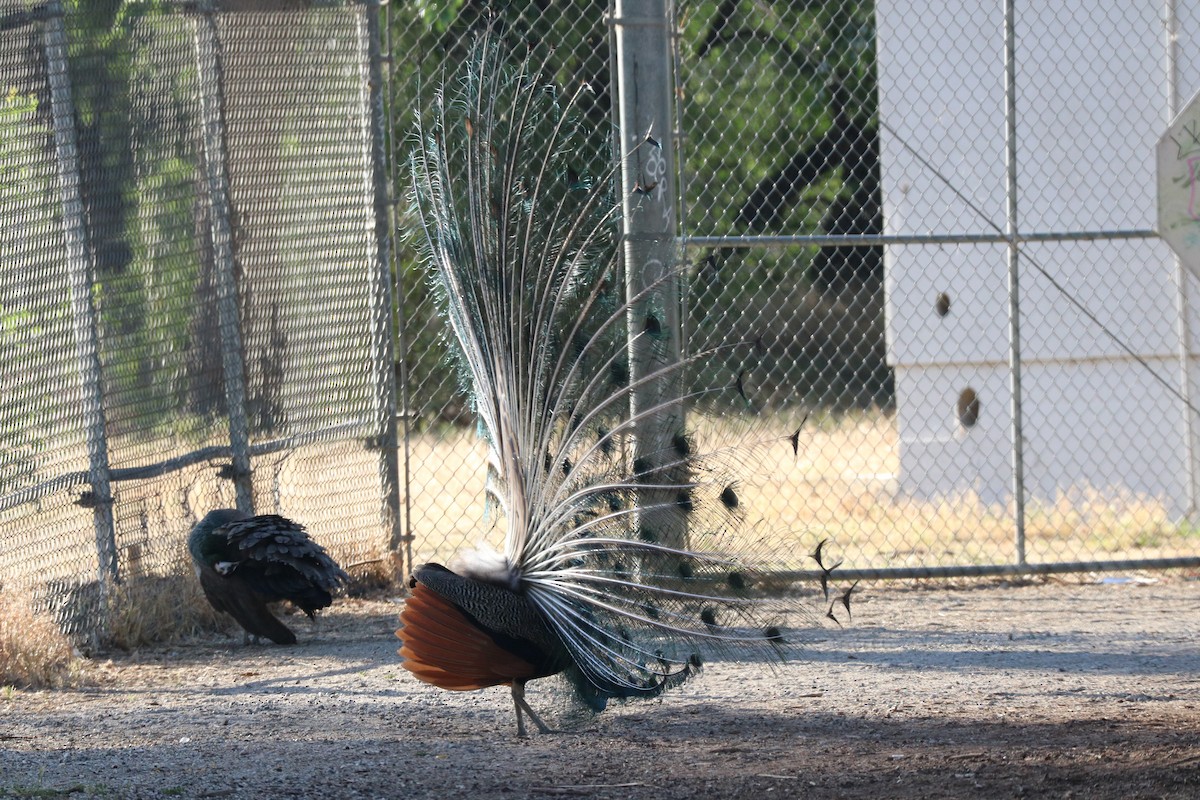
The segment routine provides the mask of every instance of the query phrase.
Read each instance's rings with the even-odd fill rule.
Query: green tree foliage
[[[81,189],[93,261],[107,417],[111,434],[147,430],[163,424],[177,426],[189,399],[189,373],[161,369],[169,354],[186,351],[192,331],[201,248],[197,245],[194,192],[199,164],[193,137],[187,132],[195,123],[192,111],[195,75],[187,55],[193,46],[186,23],[164,0],[74,0],[68,16],[69,66],[81,162]]]
[[[791,235],[874,234],[882,231],[879,181],[874,9],[872,0],[823,0],[819,2],[752,2],[748,0],[695,0],[682,5],[679,88],[687,194],[685,223],[688,233],[704,235],[777,234]],[[891,377],[883,361],[882,308],[882,247],[795,247],[784,249],[705,249],[687,254],[695,267],[689,305],[694,344],[700,347],[721,330],[758,340],[760,349],[742,368],[765,404],[812,403],[839,405],[889,401]]]
[[[487,2],[483,0],[425,0],[413,4],[394,4],[390,11],[391,50],[395,54],[391,85],[395,94],[390,98],[393,120],[391,151],[395,160],[397,191],[406,193],[410,184],[407,162],[421,109],[426,109],[445,78],[452,76],[468,52],[472,31],[490,24],[501,30],[514,53],[529,52],[535,63],[547,64],[562,93],[582,91],[592,102],[583,105],[595,136],[583,161],[607,157],[611,151],[612,124],[609,112],[609,55],[603,15],[608,4],[594,0],[566,0],[562,2]],[[401,241],[397,263],[403,330],[397,356],[407,371],[407,385],[421,389],[419,395],[406,397],[407,409],[419,424],[441,421],[463,422],[471,418],[449,364],[447,333],[437,313],[428,281],[416,256],[413,241]],[[410,233],[418,229],[409,209],[398,227]]]

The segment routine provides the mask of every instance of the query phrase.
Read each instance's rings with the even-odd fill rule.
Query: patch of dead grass
[[[204,596],[198,581],[190,568],[181,567],[168,575],[144,575],[128,578],[115,589],[110,607],[107,644],[127,650],[150,644],[175,641],[189,637],[224,630],[229,626],[229,619],[212,608]]]
[[[31,597],[27,594],[13,590],[0,589],[0,685],[22,688],[56,688],[75,684],[79,676],[79,659],[71,643],[48,614],[35,612]]]
[[[216,611],[208,602],[189,563],[166,575],[136,575],[128,578],[118,586],[112,598],[106,644],[125,650],[219,632],[241,631],[230,617]],[[354,597],[372,596],[394,588],[396,571],[392,558],[380,558],[347,565],[351,580],[343,594]]]
[[[403,580],[398,558],[391,554],[361,561],[342,564],[343,569],[349,574],[350,578],[343,591],[343,596],[355,598],[367,598],[394,593],[396,586]]]
[[[802,410],[771,420],[770,429],[744,430],[699,414],[689,418],[701,450],[716,449],[737,441],[755,440],[762,444],[740,465],[748,468],[738,491],[755,523],[744,529],[790,568],[812,568],[808,555],[819,540],[830,539],[829,549],[849,567],[867,568],[1014,563],[1018,554],[1012,509],[1005,504],[987,503],[971,490],[931,499],[906,496],[898,491],[899,439],[894,416],[874,409],[840,414],[817,412],[805,419]],[[1078,486],[1064,490],[1049,500],[1030,500],[1026,507],[1025,548],[1028,562],[1158,558],[1195,554],[1196,534],[1172,519],[1163,499],[1138,495],[1117,487]],[[457,429],[416,435],[412,440],[411,515],[414,561],[448,561],[456,551],[484,541],[495,547],[503,542],[503,522],[487,516],[483,492],[487,449],[472,429]],[[800,429],[797,450],[790,447],[789,436]]]

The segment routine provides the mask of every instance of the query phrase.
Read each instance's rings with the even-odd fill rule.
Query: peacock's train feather
[[[713,387],[684,389],[690,375],[752,356],[753,342],[675,357],[664,332],[664,286],[679,275],[668,270],[643,290],[626,297],[619,256],[619,206],[612,200],[615,166],[575,108],[578,96],[563,96],[527,58],[517,59],[489,32],[477,41],[460,79],[436,100],[412,156],[414,214],[421,226],[417,238],[453,339],[458,366],[489,447],[489,495],[505,522],[504,554],[457,564],[453,572],[438,564],[417,567],[399,632],[406,667],[426,681],[457,690],[511,682],[522,732],[523,681],[566,670],[583,700],[598,710],[610,699],[652,696],[685,680],[712,655],[781,658],[789,644],[784,622],[795,617],[800,601],[775,592],[751,517],[741,498],[736,451],[703,452],[684,424],[683,407],[736,400],[742,384],[735,365]],[[484,663],[502,653],[517,660],[494,667]]]

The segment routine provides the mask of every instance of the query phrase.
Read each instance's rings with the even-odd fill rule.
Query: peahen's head
[[[235,509],[218,509],[210,512],[194,526],[188,537],[188,549],[193,559],[208,564],[215,562],[226,543],[222,537],[213,537],[214,532],[225,525],[239,520],[246,519],[248,515]]]

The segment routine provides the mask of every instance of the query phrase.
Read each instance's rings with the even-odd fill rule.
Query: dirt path
[[[569,733],[518,740],[505,688],[458,695],[419,685],[397,666],[393,633],[398,606],[384,601],[343,601],[314,630],[293,616],[301,645],[242,647],[239,638],[217,638],[90,663],[81,690],[16,693],[0,698],[0,796],[457,798],[590,796],[620,800],[674,798],[877,797],[914,799],[975,797],[1200,798],[1200,582],[1176,577],[1150,584],[1054,582],[1027,586],[988,584],[959,589],[868,586],[852,627],[813,632],[801,663],[773,672],[757,665],[710,664],[702,678],[653,702],[629,703],[572,723]],[[552,705],[558,689],[541,681],[529,687],[534,707]]]

